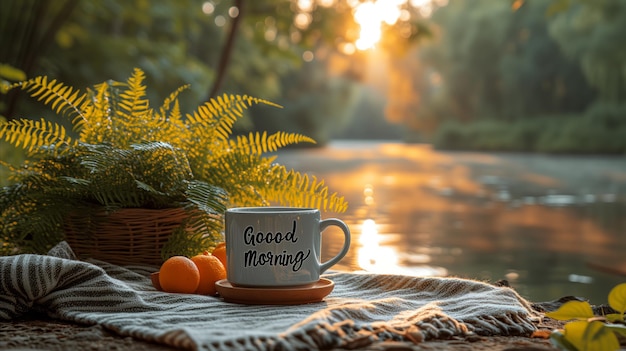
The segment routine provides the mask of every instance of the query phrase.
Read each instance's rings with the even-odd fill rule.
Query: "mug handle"
[[[347,253],[349,249],[351,240],[350,239],[350,231],[347,225],[342,221],[338,219],[334,218],[326,219],[320,222],[320,234],[329,226],[333,225],[337,226],[343,230],[344,236],[344,244],[342,249],[336,256],[324,263],[320,265],[320,274],[321,274],[341,260]]]

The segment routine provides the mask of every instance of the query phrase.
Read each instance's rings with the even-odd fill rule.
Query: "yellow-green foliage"
[[[348,207],[343,198],[329,191],[322,181],[286,168],[263,154],[292,144],[316,141],[306,136],[294,133],[253,133],[232,138],[232,126],[250,106],[258,104],[281,107],[263,99],[238,95],[224,95],[203,104],[190,114],[181,115],[178,97],[188,86],[180,87],[169,95],[157,109],[152,108],[146,97],[143,71],[137,68],[126,82],[107,81],[83,92],[46,77],[39,77],[11,86],[24,90],[59,114],[70,119],[75,133],[70,133],[61,125],[44,120],[18,119],[0,122],[0,139],[26,151],[29,160],[19,167],[0,160],[0,164],[8,168],[14,184],[1,189],[0,214],[4,251],[43,251],[59,239],[64,211],[79,207],[104,207],[110,210],[125,207],[145,207],[160,208],[181,206],[198,208],[213,216],[221,216],[227,206],[259,206],[276,204],[320,208],[328,211],[343,212]],[[220,221],[212,220],[205,228],[214,242],[221,229]],[[185,245],[176,245],[182,250]]]
[[[614,309],[617,313],[599,317],[594,315],[590,303],[583,301],[570,301],[562,305],[557,311],[546,313],[546,316],[558,320],[564,320],[571,321],[564,325],[564,330],[557,330],[552,333],[551,338],[552,342],[558,347],[564,350],[575,351],[614,351],[620,348],[616,333],[621,334],[626,336],[626,329],[624,315],[626,311],[626,283],[618,285],[611,290],[608,296],[608,302],[610,307]]]

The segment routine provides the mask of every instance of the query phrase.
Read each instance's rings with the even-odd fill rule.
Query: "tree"
[[[420,94],[423,102],[414,115],[414,119],[429,119],[471,121],[483,119],[514,120],[523,118],[583,111],[593,98],[593,92],[587,85],[576,62],[570,60],[562,54],[557,44],[550,36],[547,30],[546,12],[549,4],[544,2],[524,2],[520,7],[512,8],[510,2],[474,1],[451,1],[448,6],[438,9],[433,17],[437,30],[436,40],[420,49],[414,56],[422,62],[419,72],[430,77],[422,78],[427,84],[420,84]]]
[[[167,0],[97,0],[87,1],[67,0],[55,2],[44,0],[8,0],[1,3],[0,9],[6,21],[3,29],[18,27],[33,13],[29,10],[17,11],[17,6],[26,3],[59,11],[37,10],[37,23],[55,23],[45,32],[38,31],[46,40],[48,51],[40,51],[27,72],[28,76],[46,75],[80,88],[108,79],[120,80],[137,66],[146,72],[148,84],[156,88],[148,98],[157,101],[178,86],[190,83],[192,88],[180,97],[181,109],[185,112],[217,93],[225,92],[252,95],[302,106],[312,101],[306,97],[313,94],[322,102],[330,101],[334,111],[349,111],[349,106],[338,106],[331,90],[325,90],[325,83],[313,87],[319,91],[305,90],[293,96],[303,101],[282,99],[288,82],[308,80],[317,81],[319,72],[335,69],[331,67],[304,68],[328,64],[319,54],[326,50],[341,55],[348,55],[344,49],[358,39],[359,27],[354,18],[354,0],[317,0],[309,3],[293,0],[264,0],[254,1],[232,0],[183,0],[174,2]],[[409,46],[412,39],[423,35],[425,26],[416,17],[383,27],[385,34],[381,47],[396,49]],[[354,69],[365,56],[353,55],[351,67],[329,78],[328,84],[338,86],[357,82],[361,74]],[[37,42],[25,36],[2,46],[13,52],[24,43],[37,48]],[[20,111],[32,116],[37,106],[21,106]],[[257,129],[264,129],[263,120],[255,119]],[[300,130],[315,137],[319,130]],[[34,23],[24,26],[26,32],[34,28]],[[21,69],[22,60],[14,60],[16,67]],[[306,85],[291,85],[288,89],[298,89]],[[307,61],[320,59],[317,63],[309,65]],[[314,120],[305,125],[318,125]],[[347,117],[335,114],[335,119]],[[319,131],[323,140],[325,132]],[[64,15],[55,17],[56,12]],[[406,3],[405,10],[411,10]]]
[[[607,102],[619,102],[624,103],[626,99],[626,49],[623,44],[626,36],[626,1],[574,1],[555,9],[550,25],[550,34],[555,38],[563,52],[579,63],[589,83],[598,90],[600,99]],[[557,5],[563,1],[557,1]]]
[[[0,4],[0,47],[4,48],[0,52],[0,64],[8,65],[22,72],[27,76],[33,75],[41,57],[47,52],[55,35],[70,16],[77,4],[78,0],[55,1],[24,0],[22,1],[5,1]],[[18,97],[17,92],[13,91],[5,95],[0,95],[0,116],[4,115],[11,116],[17,107]]]

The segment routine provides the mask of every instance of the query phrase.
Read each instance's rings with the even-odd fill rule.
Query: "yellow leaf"
[[[624,321],[624,316],[621,314],[616,313],[614,314],[607,314],[604,316],[608,322],[614,323],[617,322]]]
[[[614,287],[610,292],[608,296],[608,302],[610,306],[615,310],[619,312],[623,315],[626,310],[626,283],[622,283]]]
[[[582,337],[583,347],[578,349],[581,351],[589,350],[590,351],[611,351],[618,350],[620,346],[616,336],[612,331],[606,328],[605,324],[599,321],[591,321],[586,327]],[[566,327],[565,325],[567,338],[567,324]]]
[[[577,350],[581,351],[585,350],[585,343],[584,338],[585,332],[590,322],[584,321],[576,321],[568,323],[564,326],[564,338],[570,343],[575,346]]]
[[[21,81],[26,79],[26,74],[21,70],[15,67],[5,64],[0,64],[0,77],[5,78],[9,80],[16,81]]]
[[[588,302],[574,301],[569,301],[562,305],[557,311],[546,313],[546,316],[558,320],[586,319],[594,317],[593,312],[589,303]]]

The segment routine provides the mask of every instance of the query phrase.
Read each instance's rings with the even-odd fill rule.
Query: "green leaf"
[[[608,302],[611,307],[618,312],[623,315],[626,310],[626,283],[622,283],[614,287],[610,292],[608,296]]]
[[[560,320],[585,319],[591,318],[594,316],[590,305],[588,302],[574,301],[569,301],[561,306],[557,311],[546,313],[546,316],[553,319]]]

